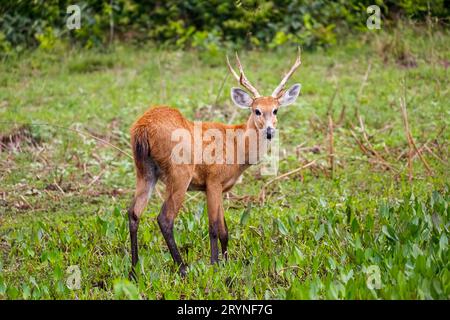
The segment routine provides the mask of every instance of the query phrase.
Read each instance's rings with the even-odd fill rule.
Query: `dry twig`
[[[426,169],[428,174],[432,175],[432,171],[429,165],[423,156],[421,151],[417,147],[411,133],[409,125],[407,112],[406,107],[406,102],[403,96],[400,100],[400,106],[402,114],[403,122],[405,130],[405,134],[408,142],[409,148],[408,158],[409,178],[410,182],[413,178],[412,158],[414,150],[416,152]]]
[[[274,182],[279,180],[296,173],[315,164],[316,160],[314,160],[300,167],[288,172],[274,178],[270,180],[265,184],[263,186],[260,192],[259,197],[260,201],[263,203],[264,203],[265,197],[265,190],[268,186]]]
[[[334,135],[333,124],[333,120],[331,115],[329,115],[328,118],[328,125],[329,131],[328,129],[329,152],[329,165],[331,174],[331,178],[333,178],[334,172],[334,155],[335,157],[334,150]]]

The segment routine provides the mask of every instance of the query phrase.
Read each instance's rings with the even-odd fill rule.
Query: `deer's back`
[[[205,190],[207,183],[212,181],[222,184],[225,190],[232,187],[242,171],[238,164],[212,164],[194,163],[193,153],[194,153],[194,139],[173,139],[178,136],[173,134],[176,130],[183,130],[194,138],[194,123],[186,119],[177,109],[164,106],[157,106],[146,111],[133,125],[131,129],[131,134],[132,146],[137,141],[144,141],[148,142],[149,150],[148,156],[158,165],[161,173],[161,180],[166,183],[168,177],[187,174],[192,177],[190,190]],[[192,157],[188,163],[181,164],[174,162],[172,155],[172,151],[175,147],[180,148],[180,144],[190,144],[183,147],[192,151]],[[202,133],[210,129],[215,129],[221,131],[224,135],[226,129],[242,129],[240,125],[235,126],[209,122],[201,123]],[[225,144],[223,155],[226,156]],[[195,143],[204,143],[201,138],[200,141]]]

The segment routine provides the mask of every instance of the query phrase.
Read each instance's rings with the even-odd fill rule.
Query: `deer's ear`
[[[245,109],[250,108],[251,104],[252,106],[253,100],[249,94],[243,90],[242,89],[233,87],[231,90],[231,97],[234,104],[240,108],[241,108]]]
[[[301,88],[301,84],[297,83],[299,84],[295,84],[286,91],[278,100],[280,104],[280,106],[287,106],[293,104],[296,100],[300,92]]]

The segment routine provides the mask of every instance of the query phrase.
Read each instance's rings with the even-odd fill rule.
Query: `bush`
[[[159,0],[146,2],[134,0],[112,0],[108,1],[86,0],[78,3],[81,9],[81,30],[68,30],[65,24],[67,17],[66,10],[71,1],[63,0],[37,0],[33,1],[11,0],[0,8],[0,52],[7,53],[14,49],[19,51],[26,48],[40,47],[51,48],[60,40],[83,47],[104,46],[110,43],[111,39],[132,41],[139,43],[151,40],[161,44],[184,48],[193,47],[214,53],[221,45],[274,48],[285,43],[300,44],[305,47],[327,46],[334,43],[338,35],[354,30],[364,30],[368,15],[365,9],[375,1],[285,0],[208,0]],[[377,0],[383,15],[383,23],[396,20],[399,15],[412,19],[425,20],[429,15],[447,21],[450,13],[443,0],[433,1],[431,5],[429,0],[404,0],[400,1]]]

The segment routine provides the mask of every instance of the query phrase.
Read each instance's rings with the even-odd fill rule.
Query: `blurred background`
[[[139,45],[151,41],[155,42],[159,45],[180,48],[196,48],[216,55],[220,47],[273,48],[288,43],[299,44],[306,48],[325,47],[336,43],[338,39],[352,33],[367,32],[366,22],[368,15],[365,9],[371,5],[378,5],[381,10],[383,28],[389,28],[398,23],[399,19],[412,19],[418,24],[426,23],[426,19],[432,19],[439,24],[448,25],[450,10],[449,1],[407,0],[396,1],[386,0],[349,1],[277,0],[267,1],[245,0],[169,0],[165,1],[113,0],[109,1],[91,0],[87,1],[43,0],[12,0],[2,2],[0,9],[0,51],[2,55],[37,47],[48,49],[66,44],[79,47],[105,47],[116,41],[124,41]],[[66,10],[70,4],[78,4],[81,10],[81,29],[69,31],[65,23],[69,15]]]

